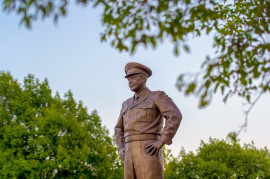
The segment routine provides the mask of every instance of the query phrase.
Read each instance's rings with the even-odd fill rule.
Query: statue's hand
[[[148,154],[152,156],[152,155],[156,154],[159,150],[164,144],[162,141],[156,141],[146,146],[145,147],[147,155]]]
[[[125,157],[125,147],[123,147],[118,150],[119,154],[123,161]]]

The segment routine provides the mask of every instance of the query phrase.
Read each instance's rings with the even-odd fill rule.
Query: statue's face
[[[140,90],[140,89],[145,87],[146,80],[145,82],[145,80],[142,76],[142,74],[137,74],[127,77],[129,84],[128,82],[129,88],[132,90],[130,91],[136,92]]]

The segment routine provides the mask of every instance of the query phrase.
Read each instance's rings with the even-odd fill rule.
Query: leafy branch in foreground
[[[201,67],[201,71],[198,73],[180,75],[177,81],[177,87],[187,95],[196,95],[200,98],[199,107],[204,107],[210,104],[214,93],[220,91],[223,96],[224,103],[231,96],[236,95],[243,98],[250,104],[250,108],[245,112],[245,124],[240,129],[238,133],[247,125],[248,114],[258,99],[262,94],[269,93],[270,89],[270,13],[270,1],[266,0],[250,0],[242,1],[236,0],[232,1],[222,0],[196,0],[154,1],[143,1],[135,0],[126,2],[120,1],[108,1],[103,16],[103,21],[105,25],[105,32],[103,36],[103,40],[110,40],[112,46],[120,50],[125,50],[134,53],[136,48],[141,44],[156,47],[156,44],[166,39],[170,39],[174,45],[174,52],[177,56],[180,46],[189,53],[189,48],[187,45],[188,39],[192,36],[199,36],[205,34],[213,36],[213,46],[216,51],[213,57],[207,56]]]
[[[174,0],[170,1],[156,0],[131,0],[127,1],[123,0],[76,0],[75,3],[85,6],[90,3],[94,6],[103,6],[102,20],[104,27],[104,31],[101,37],[101,41],[109,41],[112,46],[120,51],[127,51],[134,54],[139,45],[155,47],[164,40],[169,39],[174,45],[173,53],[177,56],[180,52],[180,48],[189,53],[188,41],[192,36],[197,37],[203,34],[211,35],[213,38],[213,47],[216,51],[215,55],[211,57],[207,56],[202,64],[201,71],[192,75],[182,74],[177,81],[177,87],[187,95],[195,95],[199,97],[199,107],[204,107],[210,104],[213,95],[219,91],[223,96],[224,103],[230,97],[235,95],[243,98],[250,104],[250,108],[245,112],[245,122],[239,131],[246,127],[249,112],[262,94],[269,93],[270,87],[270,0]],[[21,22],[28,27],[31,27],[31,22],[40,18],[54,17],[55,22],[59,18],[57,17],[66,15],[68,0],[49,1],[31,0],[19,1],[3,0],[4,11],[11,12],[17,12],[21,18]]]

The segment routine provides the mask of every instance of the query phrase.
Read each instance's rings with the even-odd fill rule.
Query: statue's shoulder
[[[127,104],[133,101],[132,100],[133,97],[131,97],[127,99],[123,102],[123,104]]]
[[[122,108],[127,108],[129,105],[130,104],[132,103],[132,98],[134,97],[131,97],[127,99],[122,103]]]
[[[162,96],[167,94],[163,91],[158,90],[156,91],[151,91],[151,95],[156,96]]]

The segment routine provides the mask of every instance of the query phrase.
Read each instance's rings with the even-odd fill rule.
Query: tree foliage
[[[23,85],[19,84],[9,73],[1,72],[0,75],[0,151],[1,155],[0,160],[0,178],[120,178],[117,176],[123,176],[123,166],[118,156],[116,148],[106,128],[102,126],[100,118],[95,110],[89,115],[81,100],[78,104],[74,99],[70,91],[61,98],[58,93],[53,97],[47,80],[41,82],[32,75],[28,75],[24,80]]]
[[[213,37],[213,46],[216,50],[215,56],[206,58],[202,65],[202,69],[199,73],[191,74],[183,74],[178,78],[177,85],[180,90],[184,91],[187,96],[191,94],[199,96],[200,100],[199,106],[202,107],[206,106],[211,102],[213,93],[221,92],[226,102],[229,96],[236,95],[244,98],[250,103],[257,100],[250,98],[270,91],[270,86],[270,21],[270,0],[247,0],[243,1],[237,0],[232,1],[222,0],[185,0],[163,1],[145,1],[135,0],[126,2],[124,1],[112,1],[108,0],[106,6],[103,16],[103,21],[105,24],[104,40],[110,39],[112,46],[120,50],[125,50],[133,53],[139,44],[156,47],[156,44],[166,39],[170,39],[174,45],[174,53],[178,55],[180,46],[189,53],[188,39],[195,35],[197,37],[203,34],[211,34]]]
[[[187,178],[270,178],[270,151],[266,148],[262,149],[258,149],[252,144],[246,144],[242,147],[239,143],[239,141],[233,141],[213,139],[210,138],[209,143],[206,143],[202,141],[200,146],[198,149],[196,154],[192,152],[186,153],[184,149],[182,149],[178,157],[171,156],[165,166],[164,178],[170,179]]]
[[[105,27],[101,39],[104,41],[110,41],[111,45],[120,51],[127,51],[133,54],[139,45],[150,46],[155,47],[164,40],[170,39],[174,46],[174,52],[177,56],[182,48],[189,53],[188,40],[193,37],[198,37],[204,34],[213,36],[213,48],[217,50],[214,56],[208,56],[204,61],[200,72],[191,74],[181,74],[177,81],[177,87],[187,95],[196,95],[200,98],[199,107],[207,106],[211,102],[213,94],[219,92],[223,95],[225,103],[230,96],[236,95],[244,98],[250,104],[250,108],[246,112],[246,120],[250,110],[262,94],[269,93],[270,89],[270,10],[270,0],[174,0],[170,1],[156,0],[152,1],[148,0],[76,0],[76,3],[83,5],[91,3],[95,6],[99,5],[103,7],[102,20]],[[29,27],[32,21],[40,18],[53,17],[57,22],[58,16],[64,16],[67,10],[68,0],[49,1],[31,0],[19,1],[3,0],[3,10],[9,12],[17,12],[21,17],[21,22]]]

